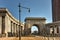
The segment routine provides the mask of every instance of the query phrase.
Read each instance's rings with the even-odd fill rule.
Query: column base
[[[0,34],[0,37],[6,37],[6,33],[2,34]]]

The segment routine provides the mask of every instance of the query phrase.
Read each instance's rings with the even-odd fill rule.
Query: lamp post
[[[25,7],[21,6],[20,2],[18,6],[19,8],[19,26],[20,24],[19,29],[19,40],[21,40],[21,30],[22,32],[21,23],[21,8],[28,9],[28,12],[30,12],[30,8]]]

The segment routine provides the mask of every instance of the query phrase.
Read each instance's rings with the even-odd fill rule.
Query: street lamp
[[[21,8],[28,9],[28,12],[30,12],[30,8],[25,7],[21,6],[20,2],[18,6],[19,8],[19,26],[20,24],[19,29],[19,40],[21,40],[21,30],[22,32],[21,28],[22,30],[21,25]]]

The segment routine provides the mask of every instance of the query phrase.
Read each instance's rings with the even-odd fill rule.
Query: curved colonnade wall
[[[19,32],[19,29],[20,25],[18,20],[13,17],[9,11],[5,8],[0,8],[0,35],[1,37],[6,36],[4,37],[9,36],[17,36]],[[21,27],[23,27],[23,24],[21,22]]]

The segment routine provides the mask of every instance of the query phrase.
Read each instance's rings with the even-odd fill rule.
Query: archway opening
[[[31,28],[31,34],[34,35],[38,35],[39,32],[38,27],[39,26],[33,25]]]

